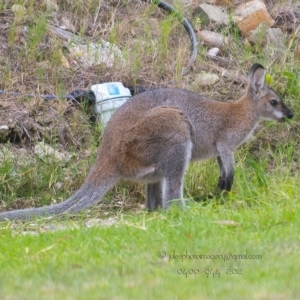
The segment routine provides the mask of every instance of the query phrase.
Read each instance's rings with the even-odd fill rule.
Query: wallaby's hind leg
[[[190,161],[192,150],[192,140],[186,140],[185,142],[174,147],[167,152],[166,155],[168,158],[164,166],[165,170],[164,178],[161,184],[162,186],[162,208],[165,209],[171,204],[173,200],[180,200],[183,204],[183,181],[186,170]]]
[[[147,210],[153,210],[159,208],[166,209],[171,204],[172,200],[179,200],[183,203],[183,181],[184,175],[190,161],[192,145],[191,141],[188,141],[183,145],[174,146],[168,150],[165,156],[165,160],[162,167],[161,165],[159,173],[163,173],[163,178],[159,182],[155,183],[147,183]]]
[[[123,153],[122,160],[119,164],[125,178],[144,181],[148,184],[147,189],[147,209],[152,210],[160,207],[163,209],[167,208],[171,200],[182,198],[182,187],[183,177],[191,157],[192,150],[191,125],[183,112],[178,109],[167,106],[160,106],[147,111],[143,118],[137,121],[135,125],[130,132],[132,134],[125,139],[122,144]]]
[[[233,183],[234,173],[234,165],[233,156],[231,152],[229,151],[224,151],[224,152],[220,154],[222,155],[217,157],[218,162],[220,171],[219,181],[218,183],[218,187],[222,190],[230,191]]]
[[[179,199],[180,202],[178,203],[182,204],[184,203],[183,194],[183,173],[182,176],[178,177],[171,177],[163,181],[163,199],[162,208],[164,209],[168,208],[173,201],[176,201],[177,204]]]
[[[224,169],[223,166],[221,158],[218,155],[217,159],[219,167],[220,172],[218,184],[218,188],[222,190],[224,190],[225,186],[225,182],[226,174]]]
[[[157,208],[162,207],[162,192],[163,194],[162,187],[162,182],[160,181],[161,182],[152,183],[148,183],[146,186],[147,210],[151,211],[154,210],[159,209]]]

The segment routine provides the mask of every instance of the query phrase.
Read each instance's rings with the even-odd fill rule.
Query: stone
[[[210,86],[214,84],[219,80],[219,76],[217,74],[211,73],[207,73],[203,72],[203,73],[198,74],[195,79],[196,84],[199,86]]]
[[[197,36],[199,41],[202,42],[207,45],[221,48],[222,47],[225,45],[229,44],[230,39],[221,34],[217,32],[205,30],[202,30],[197,32]]]
[[[201,24],[203,26],[213,25],[214,27],[215,28],[228,26],[229,24],[229,17],[225,8],[208,4],[201,4],[195,9],[194,14],[196,16],[200,18]]]
[[[71,155],[67,153],[62,153],[54,149],[50,146],[44,143],[45,142],[41,142],[37,144],[34,149],[34,153],[41,159],[45,161],[49,161],[50,160],[54,162],[60,162],[64,163],[68,162],[71,158]]]
[[[250,34],[251,31],[256,29],[260,24],[264,22],[269,23],[270,27],[274,25],[275,21],[271,17],[268,12],[265,3],[260,0],[256,0],[242,4],[234,11],[233,18],[234,22],[236,23],[242,34],[246,37]]]
[[[74,25],[66,16],[62,16],[62,18],[60,20],[60,24],[59,28],[73,32],[76,32],[76,29]]]
[[[286,49],[286,39],[284,34],[280,28],[270,28],[267,30],[266,37],[266,45],[268,46],[272,46],[278,49]]]
[[[262,52],[265,55],[269,57],[274,61],[281,62],[285,57],[286,47],[287,49],[286,42],[287,44],[286,38],[284,34],[280,28],[270,28],[269,24],[265,23],[261,23],[255,30],[251,31],[250,35],[248,36],[247,41],[256,47],[256,51]]]
[[[268,23],[262,22],[264,23],[259,24],[257,28],[249,32],[247,39],[250,43],[255,45],[258,46],[262,46],[265,44],[266,40],[265,35],[266,37],[267,32],[270,28],[270,26]]]
[[[280,54],[285,48],[286,50],[286,40],[285,36],[280,28],[270,28],[269,24],[265,23],[261,23],[255,30],[251,31],[251,32],[248,38],[249,41],[256,46],[265,48],[264,49],[264,51],[272,50],[273,53],[277,53],[276,55]]]
[[[265,41],[266,39],[265,45],[263,49],[263,52],[274,61],[283,62],[285,59],[287,46],[286,43],[287,42],[285,36],[280,28],[269,28],[266,34],[266,36]]]
[[[213,57],[217,56],[219,54],[220,50],[219,48],[215,47],[210,49],[209,48],[208,55],[208,56]]]
[[[125,60],[120,49],[117,46],[103,40],[99,43],[81,44],[71,44],[68,48],[73,59],[77,61],[79,65],[86,68],[100,64],[104,64],[108,67],[112,67],[117,60],[124,62]]]
[[[10,133],[9,128],[7,125],[1,125],[0,128],[0,141],[1,143],[6,141],[9,134]]]
[[[44,0],[44,3],[46,7],[47,11],[55,11],[55,12],[59,11],[59,7],[57,3],[55,2],[57,1],[49,0]]]
[[[11,9],[13,12],[14,13],[16,22],[19,23],[23,21],[26,15],[26,11],[27,12],[25,7],[21,5],[17,4],[16,4],[12,6]]]
[[[239,84],[243,85],[247,85],[248,83],[248,78],[242,74],[241,73],[239,70],[230,70],[226,68],[227,69],[223,68],[221,70],[221,76],[225,78],[231,80],[236,83]]]

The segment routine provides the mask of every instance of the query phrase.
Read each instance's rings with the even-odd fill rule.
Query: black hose
[[[172,14],[177,17],[177,19],[181,22],[188,34],[190,38],[191,42],[191,55],[189,60],[188,67],[192,67],[190,66],[195,62],[197,55],[197,44],[198,44],[196,36],[193,28],[187,19],[185,18],[176,10],[170,5],[162,1],[161,1],[154,0],[150,2],[165,10],[169,13]],[[147,2],[149,1],[145,0],[143,1]]]
[[[90,105],[94,104],[96,100],[93,91],[80,90],[76,90],[68,94],[61,96],[62,99],[63,98],[67,100],[75,103],[79,103],[86,102]],[[26,94],[24,95],[20,93],[16,92],[9,92],[4,90],[0,90],[0,96],[3,95],[16,96],[20,96],[28,98],[38,97],[34,94]],[[40,95],[45,101],[52,100],[59,98],[61,98],[52,94],[48,94],[44,95]]]

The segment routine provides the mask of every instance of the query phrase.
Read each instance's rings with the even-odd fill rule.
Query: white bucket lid
[[[131,97],[131,94],[129,89],[124,87],[122,83],[120,82],[110,82],[106,83],[98,84],[91,86],[91,89],[94,93],[96,98],[96,102],[97,102],[109,99],[124,97]]]

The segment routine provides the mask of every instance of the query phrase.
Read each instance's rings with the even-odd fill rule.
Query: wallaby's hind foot
[[[172,180],[173,182],[168,181],[167,179],[164,179],[159,182],[153,183],[148,183],[146,186],[146,198],[147,200],[146,205],[147,211],[151,211],[159,209],[167,209],[173,202],[180,203],[182,206],[184,203],[183,192],[183,184],[182,179]],[[177,185],[175,182],[178,180]]]
[[[152,211],[163,207],[163,185],[162,180],[159,181],[154,183],[150,183],[146,184],[146,207],[148,211]]]
[[[230,155],[223,155],[223,161],[222,159],[219,155],[217,158],[218,164],[219,164],[220,174],[218,184],[218,188],[221,190],[230,191],[233,183],[234,173],[233,164],[233,157]],[[223,162],[226,161],[226,163]]]

